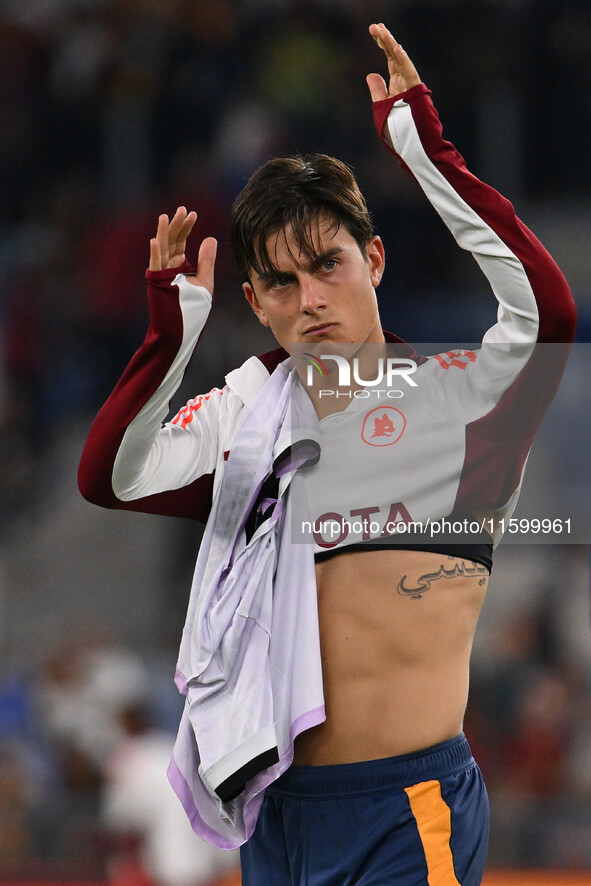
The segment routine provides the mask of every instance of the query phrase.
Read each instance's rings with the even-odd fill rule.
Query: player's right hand
[[[179,267],[184,263],[187,239],[197,219],[196,211],[187,212],[186,207],[178,207],[172,219],[165,214],[159,216],[156,236],[150,240],[150,253],[149,270],[154,271]],[[199,250],[196,274],[187,277],[188,281],[195,285],[204,286],[209,292],[213,294],[214,280],[214,268],[217,249],[217,241],[211,237],[206,237],[202,243]]]

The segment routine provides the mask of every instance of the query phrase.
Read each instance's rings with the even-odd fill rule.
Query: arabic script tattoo
[[[442,579],[451,579],[462,576],[473,577],[480,575],[479,586],[485,586],[488,570],[484,565],[471,561],[462,560],[454,562],[452,568],[446,568],[444,564],[435,572],[422,574],[414,587],[407,584],[408,575],[404,575],[397,588],[399,594],[414,599],[421,599],[422,595],[430,589],[432,582]],[[455,560],[453,556],[448,556],[447,560]]]

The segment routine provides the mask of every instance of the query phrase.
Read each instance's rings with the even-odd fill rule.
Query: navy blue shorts
[[[484,781],[463,735],[420,752],[361,763],[315,767],[292,767],[266,791],[255,833],[241,849],[243,886],[389,886],[480,886],[487,853],[489,817],[488,802]]]

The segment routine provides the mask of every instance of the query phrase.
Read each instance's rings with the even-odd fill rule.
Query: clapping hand
[[[382,23],[370,25],[369,33],[376,41],[386,56],[389,76],[388,86],[380,74],[374,73],[368,74],[366,79],[373,103],[399,94],[419,84],[421,79],[414,65],[406,52]]]
[[[185,207],[178,207],[172,219],[165,214],[159,216],[156,236],[150,240],[150,253],[149,270],[154,271],[181,267],[185,261],[185,254],[187,239],[197,219],[197,215],[195,211],[188,212]],[[207,237],[202,242],[199,251],[196,273],[187,277],[192,284],[205,287],[209,292],[213,293],[214,279],[214,269],[217,247],[217,241],[211,237]]]

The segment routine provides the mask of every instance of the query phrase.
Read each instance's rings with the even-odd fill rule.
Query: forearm
[[[512,204],[496,191],[469,172],[461,155],[442,135],[442,127],[426,86],[421,84],[397,96],[373,103],[376,125],[381,136],[386,124],[391,143],[385,142],[403,167],[413,175],[461,248],[470,251],[487,277],[499,303],[499,324],[489,333],[497,339],[517,342],[538,341],[569,342],[573,338],[576,314],[568,285],[556,264],[540,242],[516,216]]]
[[[147,273],[151,323],[145,339],[92,425],[80,462],[79,483],[83,495],[92,502],[106,507],[123,507],[167,513],[187,512],[187,502],[181,503],[179,493],[175,502],[157,497],[168,490],[180,490],[211,470],[210,459],[201,459],[195,450],[196,435],[184,433],[182,428],[162,429],[162,423],[168,411],[170,400],[180,383],[187,365],[209,313],[212,298],[204,288],[191,285],[174,270]]]

